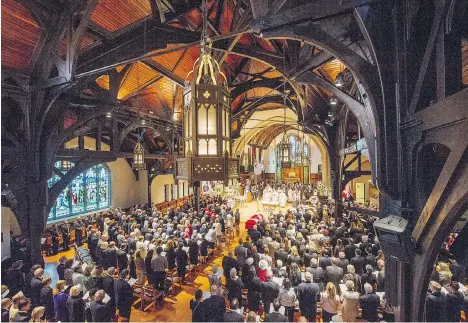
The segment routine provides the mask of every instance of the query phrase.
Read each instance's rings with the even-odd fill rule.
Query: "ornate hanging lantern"
[[[146,165],[144,161],[144,151],[143,147],[140,142],[137,142],[133,152],[133,163],[132,165],[133,169],[138,170],[144,170],[146,167]]]
[[[238,159],[230,158],[231,152],[231,100],[225,76],[221,71],[218,63],[211,54],[211,41],[208,37],[206,0],[203,0],[203,29],[201,43],[201,53],[194,65],[194,70],[188,74],[193,74],[192,82],[186,80],[183,92],[183,152],[184,158],[177,159],[176,178],[199,186],[199,181],[223,181],[226,185],[229,179],[237,178],[239,173]]]

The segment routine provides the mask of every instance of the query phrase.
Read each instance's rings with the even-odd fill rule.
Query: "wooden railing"
[[[185,202],[188,202],[193,199],[193,194],[170,201],[159,203],[154,205],[157,210],[162,212],[164,213],[168,211],[169,209],[179,207],[183,205],[184,205]]]

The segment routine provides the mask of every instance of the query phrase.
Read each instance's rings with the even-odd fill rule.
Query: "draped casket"
[[[256,225],[261,222],[263,221],[263,215],[259,214],[255,214],[257,215],[253,215],[250,219],[246,221],[245,226],[245,228],[246,230],[253,229],[254,225]]]

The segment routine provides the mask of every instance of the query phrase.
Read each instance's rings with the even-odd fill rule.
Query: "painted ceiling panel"
[[[42,29],[37,22],[29,10],[14,0],[1,0],[1,28],[2,66],[15,69],[26,69],[29,65],[42,33]]]
[[[99,0],[99,1],[92,15],[92,21],[109,32],[115,32],[125,27],[142,19],[151,14],[151,6],[149,0]]]

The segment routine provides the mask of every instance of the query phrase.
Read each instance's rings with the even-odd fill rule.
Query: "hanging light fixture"
[[[144,160],[144,150],[142,145],[139,140],[135,146],[133,153],[133,163],[132,165],[133,169],[138,170],[144,170],[146,167]]]
[[[227,186],[229,179],[239,178],[239,160],[231,157],[231,100],[226,78],[217,62],[211,53],[212,42],[209,38],[208,27],[207,0],[202,0],[202,19],[203,25],[200,46],[200,56],[196,61],[193,69],[186,77],[193,76],[192,82],[186,79],[183,91],[183,114],[182,118],[183,158],[177,158],[176,179],[187,181],[197,187],[201,181],[223,181]]]
[[[112,119],[112,111],[111,113],[110,111],[106,113],[106,118],[110,119],[111,117]]]
[[[61,163],[61,169],[65,171],[69,171],[70,170],[72,166],[70,161],[68,160],[62,160]]]
[[[286,110],[287,98],[290,92],[288,89],[285,89],[283,96],[284,96],[284,114],[283,131],[283,135],[282,139],[279,144],[279,162],[281,166],[281,168],[290,168],[291,166],[291,158],[290,154],[291,150],[291,144],[289,138],[287,134],[286,121]]]
[[[332,96],[330,100],[330,104],[334,106],[337,105],[338,101],[336,97],[334,96]]]
[[[138,130],[138,141],[135,146],[133,152],[133,161],[132,168],[136,170],[144,170],[146,167],[144,160],[144,151],[143,147],[141,143],[142,139],[142,137],[139,132],[139,127]],[[138,62],[136,66],[137,70],[137,89],[138,91],[140,87],[139,78],[139,64]],[[141,125],[146,125],[146,121],[143,117],[140,122],[141,122]],[[140,111],[138,108],[138,117],[140,117]]]

